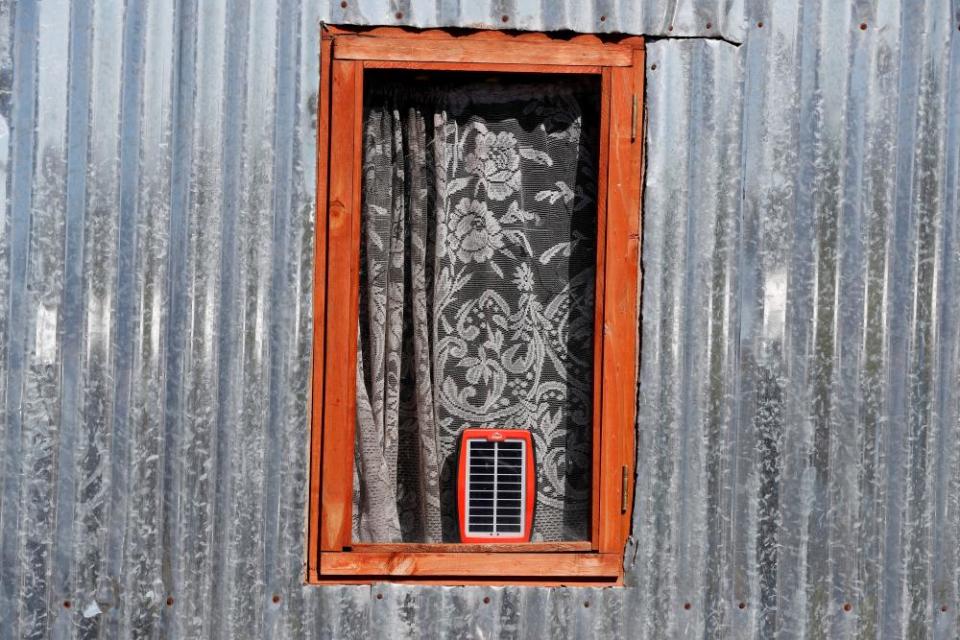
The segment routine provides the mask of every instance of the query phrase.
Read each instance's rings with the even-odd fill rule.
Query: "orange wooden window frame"
[[[595,36],[552,37],[548,34],[323,26],[321,31],[320,98],[318,102],[317,223],[316,227],[313,358],[311,389],[310,472],[306,561],[308,583],[367,583],[384,580],[438,584],[619,584],[622,580],[622,558],[631,520],[638,337],[638,304],[643,145],[644,40],[633,36],[606,38]],[[601,77],[601,138],[599,167],[593,444],[593,502],[590,540],[579,542],[512,544],[361,544],[351,541],[352,480],[354,455],[355,383],[353,364],[356,352],[359,281],[362,102],[365,69],[388,69],[593,74]]]

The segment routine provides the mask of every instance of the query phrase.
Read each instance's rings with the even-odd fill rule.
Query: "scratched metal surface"
[[[957,638],[960,630],[960,8],[956,2],[785,2],[446,0],[246,3],[239,0],[0,2],[0,638],[295,638],[440,637],[489,638]],[[321,19],[331,22],[621,31],[659,36],[648,47],[648,121],[638,475],[627,589],[452,588],[399,586],[303,588],[306,404],[311,328],[317,27]]]

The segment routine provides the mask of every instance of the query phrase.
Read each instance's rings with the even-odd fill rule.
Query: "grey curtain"
[[[538,460],[534,540],[575,540],[589,537],[598,115],[598,84],[578,77],[552,82],[468,80],[437,75],[369,77],[365,99],[360,322],[357,361],[357,415],[353,539],[363,542],[456,542],[455,458],[458,434],[466,427],[524,428],[532,432]]]

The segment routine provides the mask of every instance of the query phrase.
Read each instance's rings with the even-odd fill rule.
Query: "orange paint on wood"
[[[603,429],[601,458],[603,481],[600,510],[601,525],[599,549],[602,553],[623,553],[626,514],[621,511],[623,467],[627,463],[633,446],[635,421],[637,348],[637,275],[639,268],[640,169],[642,143],[633,119],[642,117],[642,71],[632,67],[610,69],[612,80],[608,183],[607,244],[604,268],[606,281],[603,332],[604,347],[603,378]]]
[[[313,304],[313,347],[309,407],[311,411],[309,486],[309,514],[320,514],[321,495],[322,416],[323,412],[324,367],[326,280],[326,224],[329,146],[330,78],[332,44],[330,40],[322,40],[320,52],[320,81],[318,102],[317,151],[317,180]],[[319,518],[311,516],[308,520],[308,530],[306,556],[308,573],[317,569],[319,560]]]
[[[495,73],[529,73],[599,75],[605,67],[600,66],[578,65],[552,65],[546,64],[522,65],[502,63],[443,62],[404,61],[382,60],[372,60],[363,62],[365,69],[400,69],[430,71],[470,72]]]
[[[621,558],[619,554],[577,554],[521,553],[507,554],[493,553],[387,553],[322,552],[320,559],[320,574],[352,576],[367,575],[392,576],[454,576],[487,577],[532,576],[541,577],[617,577],[621,569]]]
[[[334,60],[332,79],[333,101],[331,111],[331,156],[335,159],[330,168],[328,232],[326,379],[323,418],[322,492],[320,549],[325,550],[341,549],[351,543],[352,469],[354,454],[355,396],[355,368],[357,329],[357,297],[359,261],[359,190],[357,183],[361,135],[358,125],[362,112],[357,106],[362,97],[362,67],[357,62]]]
[[[602,521],[600,508],[601,504],[602,474],[601,448],[603,429],[602,400],[603,378],[602,374],[604,347],[602,327],[604,311],[606,233],[608,212],[607,203],[610,123],[611,72],[609,68],[604,68],[601,85],[600,126],[599,148],[597,168],[597,201],[595,311],[593,344],[594,352],[593,383],[592,466],[591,539],[595,550],[599,549],[600,531]]]
[[[320,576],[310,580],[313,585],[374,585],[386,582],[393,584],[400,584],[424,586],[518,586],[541,587],[610,587],[623,586],[622,578],[611,576],[585,577],[567,577],[548,579],[529,576],[515,576],[491,578],[472,576],[436,576],[422,577],[375,575],[367,576]]]
[[[634,49],[632,70],[634,77],[634,86],[638,95],[637,136],[633,150],[635,159],[633,166],[639,166],[638,173],[631,178],[637,184],[631,196],[636,200],[631,206],[636,212],[634,220],[635,226],[629,238],[629,251],[634,254],[633,268],[629,271],[634,280],[632,289],[634,292],[633,309],[630,320],[634,328],[633,345],[633,360],[628,371],[628,381],[632,388],[637,389],[639,382],[641,300],[642,290],[642,270],[640,264],[642,251],[643,189],[645,162],[645,144],[646,114],[645,103],[643,99],[645,86],[645,50],[642,38],[637,38],[639,45]],[[622,517],[621,540],[620,548],[623,548],[630,534],[633,510],[635,482],[636,450],[637,439],[636,434],[636,395],[631,397],[627,419],[630,427],[623,445],[624,465],[627,469],[627,481],[626,511]]]
[[[570,66],[628,66],[632,64],[632,49],[616,45],[592,45],[569,43],[511,41],[505,51],[505,43],[482,40],[467,41],[459,39],[444,41],[397,38],[374,38],[357,36],[336,38],[334,49],[335,59],[408,61],[421,62],[491,63],[522,65],[527,64],[541,65],[546,64]]]
[[[351,547],[351,551],[366,553],[370,552],[377,553],[473,553],[477,552],[496,553],[505,553],[554,552],[558,553],[587,552],[592,550],[591,541],[574,541],[567,542],[496,543],[439,543],[435,544],[421,543],[354,543]]]

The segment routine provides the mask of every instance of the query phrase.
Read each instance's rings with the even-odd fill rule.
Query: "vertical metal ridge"
[[[21,590],[19,557],[21,509],[21,469],[23,450],[22,436],[24,431],[22,408],[27,334],[29,324],[28,311],[35,306],[27,286],[30,224],[33,208],[32,178],[36,152],[33,130],[36,117],[37,84],[36,75],[39,7],[31,3],[18,6],[12,13],[9,39],[12,43],[12,92],[21,98],[11,104],[9,175],[3,178],[9,185],[8,206],[5,210],[5,252],[8,262],[6,307],[2,316],[6,326],[3,433],[4,439],[0,503],[0,606],[0,619],[4,620],[0,633],[1,638],[16,638],[20,633]]]
[[[189,324],[190,304],[187,296],[188,278],[188,248],[192,167],[196,159],[192,143],[195,119],[194,87],[201,82],[194,73],[198,47],[196,0],[186,0],[175,5],[173,20],[175,55],[172,62],[172,108],[170,206],[168,223],[169,247],[166,259],[166,312],[160,359],[164,389],[162,404],[157,408],[163,411],[162,439],[158,455],[163,464],[160,503],[162,510],[158,525],[161,575],[153,577],[153,586],[141,606],[165,603],[164,591],[176,600],[187,589],[181,566],[184,550],[179,524],[184,502],[191,502],[185,495],[180,468],[185,441],[183,380],[189,361],[185,355]],[[173,607],[160,607],[159,625],[171,634],[183,635],[180,610]]]

